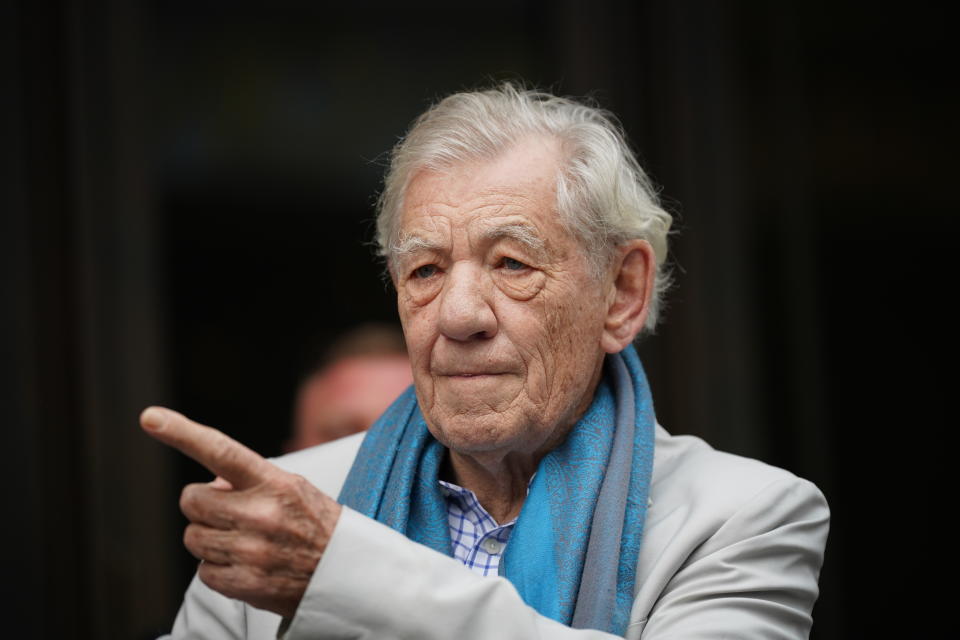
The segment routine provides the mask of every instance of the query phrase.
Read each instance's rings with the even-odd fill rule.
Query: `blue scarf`
[[[500,574],[512,582],[526,603],[544,615],[572,627],[597,629],[624,636],[632,607],[636,567],[646,512],[653,461],[655,419],[648,383],[633,345],[618,354],[607,356],[604,372],[591,405],[563,443],[542,458],[500,564]],[[446,504],[437,479],[446,449],[430,435],[412,388],[403,393],[367,433],[338,499],[341,503],[402,533],[409,538],[446,555],[452,555]]]

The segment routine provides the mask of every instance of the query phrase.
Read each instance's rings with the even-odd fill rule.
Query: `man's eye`
[[[502,266],[506,269],[512,271],[519,271],[528,268],[526,264],[521,262],[518,260],[508,257],[504,257],[502,260]]]
[[[413,271],[413,276],[416,278],[423,279],[428,278],[432,276],[436,273],[437,269],[436,265],[429,264],[431,265],[424,265],[419,267]]]

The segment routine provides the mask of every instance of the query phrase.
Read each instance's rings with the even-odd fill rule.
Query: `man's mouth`
[[[455,373],[441,374],[447,377],[456,378],[471,378],[488,377],[492,376],[503,375],[501,373],[489,372],[471,372],[467,373],[461,372]]]
[[[456,369],[452,368],[448,369],[435,370],[433,373],[439,377],[458,380],[466,380],[487,378],[504,375],[508,372],[501,370]]]

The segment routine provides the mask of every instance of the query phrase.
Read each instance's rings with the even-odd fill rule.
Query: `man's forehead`
[[[470,224],[466,230],[471,239],[492,242],[500,240],[514,240],[532,249],[543,250],[546,244],[541,229],[522,216],[505,215],[491,218],[479,217]],[[419,249],[431,249],[443,247],[451,235],[451,225],[449,219],[441,216],[430,216],[426,225],[412,225],[408,228],[401,230],[399,248],[401,252],[408,252]]]
[[[427,214],[441,212],[450,209],[476,210],[488,215],[498,208],[506,209],[529,206],[536,203],[540,206],[547,205],[552,209],[555,198],[555,176],[515,176],[507,183],[492,184],[488,181],[474,179],[468,169],[460,169],[455,172],[424,171],[417,174],[411,183],[405,195],[403,206],[404,214]]]
[[[406,201],[401,215],[399,232],[401,236],[412,236],[449,235],[454,227],[468,229],[471,235],[479,234],[485,237],[510,236],[510,230],[525,229],[528,234],[540,235],[554,233],[560,221],[553,190],[513,188],[489,188],[470,192],[461,192],[458,197],[446,197],[438,191],[424,193],[416,189],[412,190],[412,197]]]
[[[531,199],[507,201],[492,201],[486,198],[480,198],[459,206],[438,202],[426,203],[420,206],[412,206],[406,209],[402,218],[400,229],[401,235],[449,233],[453,227],[462,227],[470,230],[471,234],[494,234],[502,227],[527,227],[531,232],[540,233],[559,217],[551,203],[537,203]]]
[[[516,239],[531,248],[543,248],[547,240],[556,240],[567,230],[560,221],[556,205],[556,186],[559,167],[557,145],[539,138],[530,138],[521,141],[492,160],[469,161],[438,169],[424,169],[415,174],[405,194],[398,232],[400,248],[407,250],[426,249],[448,242],[453,235],[466,232],[474,240]]]

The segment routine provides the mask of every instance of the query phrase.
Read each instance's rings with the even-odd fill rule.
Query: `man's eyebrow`
[[[443,247],[440,243],[414,234],[401,236],[391,247],[390,253],[394,256],[399,257],[404,257],[419,252],[441,251]]]
[[[536,228],[526,224],[513,223],[490,227],[484,231],[482,235],[485,240],[490,241],[494,241],[504,239],[512,239],[524,245],[535,252],[543,253],[546,249],[545,243],[538,234]]]

